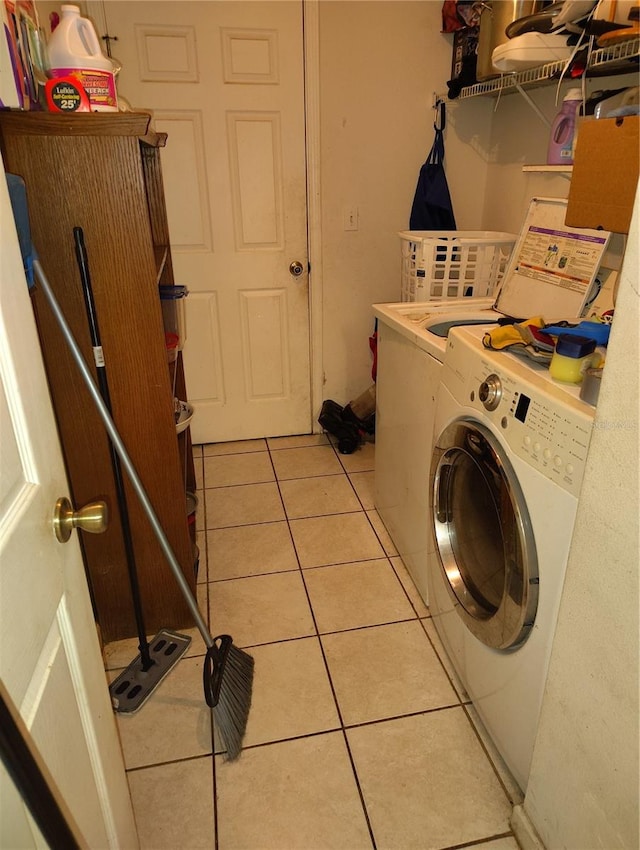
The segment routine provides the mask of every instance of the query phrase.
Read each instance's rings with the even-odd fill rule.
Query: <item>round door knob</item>
[[[59,542],[65,543],[70,539],[73,528],[78,528],[86,532],[96,534],[104,533],[108,526],[109,518],[107,504],[103,501],[97,501],[88,503],[77,511],[74,510],[69,500],[65,497],[61,497],[55,504],[53,523],[55,535]]]
[[[299,261],[294,261],[289,265],[289,270],[292,276],[297,277],[301,276],[304,271],[304,265]]]

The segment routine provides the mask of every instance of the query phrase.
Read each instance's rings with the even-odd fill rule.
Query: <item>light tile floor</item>
[[[226,762],[201,691],[204,644],[195,630],[191,648],[136,716],[117,716],[142,849],[155,850],[268,850],[396,850],[480,847],[484,850],[518,850],[509,823],[512,802],[520,800],[486,737],[475,732],[473,708],[448,663],[425,607],[375,510],[373,496],[374,445],[366,444],[352,455],[340,456],[324,435],[204,445],[194,448],[199,500],[196,525],[200,554],[198,600],[214,634],[227,632],[256,658],[253,700],[242,754],[236,762]],[[108,645],[104,655],[112,677],[135,656],[135,640]]]

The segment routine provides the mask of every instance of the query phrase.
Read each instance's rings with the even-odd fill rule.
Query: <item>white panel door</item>
[[[176,282],[187,286],[187,339],[184,355],[188,393],[195,410],[192,428],[194,443],[309,432],[311,427],[309,313],[302,19],[302,0],[243,2],[120,2],[109,0],[103,4],[88,3],[90,14],[103,9],[113,55],[122,65],[117,90],[134,108],[153,110],[156,129],[169,133],[162,160]],[[297,260],[303,269],[297,277],[290,272],[290,265]]]
[[[52,524],[55,501],[68,493],[62,458],[4,176],[0,170],[0,429],[2,443],[0,453],[0,677],[87,844],[90,848],[136,848],[138,844],[124,767],[76,532],[66,544],[57,543]],[[0,848],[44,847],[43,840],[4,769],[0,769]]]

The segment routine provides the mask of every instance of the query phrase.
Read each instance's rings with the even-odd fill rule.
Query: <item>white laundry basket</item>
[[[510,233],[486,231],[403,231],[399,233],[401,240],[401,301],[411,302],[454,298],[491,296],[505,273],[517,236]]]

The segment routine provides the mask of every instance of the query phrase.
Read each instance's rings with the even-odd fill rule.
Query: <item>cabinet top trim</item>
[[[105,136],[136,136],[143,142],[155,147],[164,146],[167,134],[155,132],[151,127],[151,114],[144,112],[88,113],[63,114],[14,110],[0,111],[0,126],[3,130],[16,134],[32,135]]]

